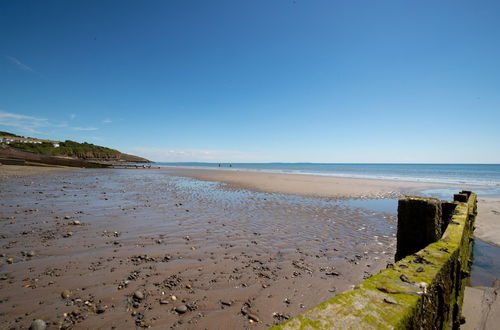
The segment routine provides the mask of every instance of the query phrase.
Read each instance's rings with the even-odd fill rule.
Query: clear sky
[[[265,162],[445,162],[500,163],[500,1],[460,0],[398,0],[392,1],[274,0],[82,1],[6,1],[0,1],[0,129],[34,137],[91,142],[162,161]]]

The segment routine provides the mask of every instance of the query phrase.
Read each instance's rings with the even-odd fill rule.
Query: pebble
[[[171,298],[172,301],[176,301],[177,299],[178,298],[174,295],[172,295]]]
[[[46,322],[40,319],[36,319],[31,323],[30,330],[45,330],[47,327]]]
[[[64,300],[65,299],[69,298],[71,294],[69,290],[64,290],[63,292],[62,290],[61,296]]]
[[[72,225],[81,225],[81,222],[77,220],[74,220],[72,223]]]
[[[334,276],[339,276],[340,274],[336,272],[332,271],[330,272],[326,272],[325,275]]]
[[[254,314],[248,313],[250,314],[247,314],[248,319],[255,322],[260,322],[260,320],[258,316]]]
[[[36,255],[35,251],[29,251],[28,253],[27,251],[27,256],[30,257],[32,257]]]
[[[182,314],[187,312],[188,310],[187,306],[185,305],[181,305],[177,307],[176,306],[175,310],[177,313]]]
[[[14,259],[11,257],[10,257],[6,259],[7,263],[10,264],[14,263]]]
[[[100,306],[99,304],[96,308],[96,312],[97,314],[101,314],[105,312],[106,310],[106,306],[100,304]]]
[[[142,292],[138,290],[139,291],[135,291],[133,297],[137,300],[143,300],[144,298],[144,296],[143,292]]]
[[[164,299],[163,299],[158,302],[161,304],[169,304],[169,301]]]

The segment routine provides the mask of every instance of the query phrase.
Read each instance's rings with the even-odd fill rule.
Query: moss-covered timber
[[[471,264],[470,260],[474,222],[477,211],[477,195],[471,192],[467,202],[456,202],[456,206],[448,225],[440,240],[427,246],[414,254],[406,257],[379,273],[367,279],[350,291],[341,294],[271,329],[434,329],[458,328],[464,291]]]

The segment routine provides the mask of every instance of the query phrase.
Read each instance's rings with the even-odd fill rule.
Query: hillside
[[[4,137],[2,136],[9,137],[21,137],[19,136],[8,132],[2,131],[0,131],[0,137]]]
[[[14,149],[27,152],[34,153],[45,156],[73,158],[74,159],[98,162],[136,162],[145,163],[150,161],[144,158],[138,156],[126,154],[114,149],[109,148],[92,144],[87,142],[81,143],[69,140],[62,142],[23,137],[7,132],[0,131],[0,142]]]

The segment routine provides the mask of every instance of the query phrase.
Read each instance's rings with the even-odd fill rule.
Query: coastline
[[[375,199],[382,198],[399,198],[405,195],[418,194],[423,190],[432,189],[449,189],[458,191],[464,189],[476,191],[486,187],[476,186],[462,186],[449,184],[392,180],[348,178],[302,174],[275,173],[260,171],[190,168],[174,167],[155,168],[147,170],[167,172],[171,175],[193,178],[199,180],[220,182],[226,184],[228,189],[246,189],[259,192],[287,194],[312,197],[336,198],[340,199],[363,198]],[[482,196],[479,192],[478,205],[479,212],[476,221],[475,237],[500,248],[500,196]],[[69,167],[49,167],[33,166],[1,165],[0,170],[0,181],[10,177],[43,175],[78,169]],[[445,198],[451,198],[451,194]]]
[[[447,188],[453,185],[448,184],[378,179],[372,179],[350,178],[304,174],[275,173],[271,172],[244,170],[228,170],[172,167],[162,167],[161,170],[166,171],[170,174],[194,178],[199,180],[223,182],[236,189],[248,189],[261,192],[289,194],[314,197],[347,198],[396,198],[408,194],[416,193],[421,190]]]
[[[360,179],[405,182],[439,184],[457,186],[485,187],[500,196],[500,164],[442,164],[380,163],[355,163],[351,164],[347,163],[245,163],[228,164],[204,163],[160,163],[154,163],[161,168],[177,168],[199,170],[238,171],[262,173],[288,174],[327,177]]]
[[[172,167],[162,167],[160,171],[165,171],[172,175],[183,176],[205,181],[213,181],[226,183],[229,189],[248,189],[254,191],[316,197],[347,199],[354,198],[399,198],[405,195],[419,194],[419,192],[430,189],[449,189],[457,192],[463,189],[477,191],[486,187],[478,186],[464,186],[448,184],[372,179],[345,178],[326,176],[262,172],[239,170],[227,170]],[[475,237],[481,239],[486,242],[500,247],[500,196],[483,196],[479,194],[478,215],[476,221]],[[444,199],[452,199],[452,194]]]
[[[279,194],[272,195],[246,190],[227,189],[221,185],[172,175],[161,170],[89,169],[78,171],[58,171],[56,175],[19,176],[19,172],[32,173],[38,169],[19,168],[15,175],[1,181],[0,220],[3,226],[0,238],[1,254],[0,291],[5,300],[0,306],[0,328],[28,327],[33,319],[44,319],[51,327],[110,328],[150,327],[161,329],[169,326],[181,329],[245,329],[251,325],[253,329],[265,329],[324,301],[337,293],[347,290],[367,277],[383,269],[393,258],[395,247],[395,215],[391,213],[348,206],[341,201]]]
[[[451,185],[254,172],[170,168],[156,169],[76,169],[18,166],[0,166],[0,183],[2,194],[0,220],[4,227],[0,241],[2,247],[0,292],[8,299],[0,308],[5,317],[0,327],[7,327],[19,322],[27,327],[32,318],[42,318],[57,326],[77,326],[82,328],[146,326],[161,328],[169,325],[181,328],[212,328],[220,326],[221,317],[226,323],[221,329],[244,329],[250,324],[249,314],[256,317],[253,328],[264,329],[348,289],[393,261],[397,220],[393,206],[387,211],[369,208],[370,199],[385,199],[395,206],[395,199],[405,194],[415,194],[424,189],[448,189]],[[476,236],[488,242],[500,237],[496,221],[499,199],[492,197],[481,197],[479,207]],[[180,305],[189,308],[185,315],[175,312]],[[137,290],[146,297],[139,300],[133,298]],[[71,293],[69,298],[60,298],[66,289]],[[467,187],[450,187],[459,190]]]
[[[52,166],[37,166],[15,165],[0,165],[0,181],[5,180],[9,178],[17,177],[44,175],[58,173],[62,171],[67,171],[71,170],[74,171],[79,169],[74,167]]]

